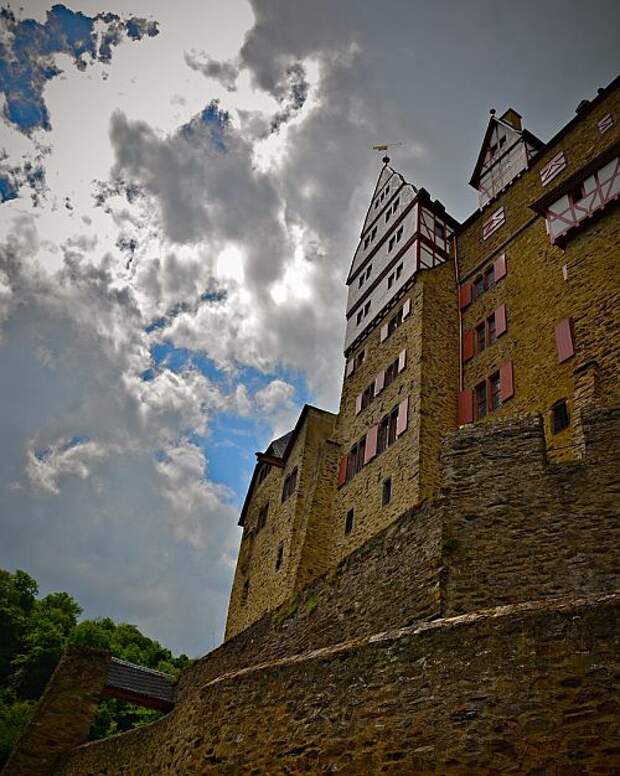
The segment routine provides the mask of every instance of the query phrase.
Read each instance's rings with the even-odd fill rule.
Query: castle
[[[115,659],[103,651],[68,648],[4,770],[11,776],[98,776],[152,774],[409,774],[575,776],[620,773],[619,704],[613,687],[620,653],[620,547],[619,431],[620,309],[618,196],[620,192],[620,78],[578,105],[575,117],[545,143],[524,128],[515,109],[490,117],[471,180],[481,205],[463,224],[451,217],[439,201],[409,182],[384,159],[349,272],[344,378],[338,415],[305,405],[295,428],[260,452],[240,518],[243,534],[229,608],[225,643],[187,668],[178,680]],[[105,694],[168,712],[156,722],[103,741],[85,743],[97,700]]]
[[[440,447],[446,433],[463,426],[536,411],[543,416],[548,459],[561,462],[579,457],[582,443],[581,410],[585,403],[612,397],[617,390],[620,359],[617,304],[618,225],[611,212],[620,192],[616,81],[592,102],[583,101],[573,119],[545,144],[522,125],[521,116],[513,109],[490,117],[470,182],[478,190],[480,208],[460,225],[435,198],[410,183],[385,159],[370,201],[348,276],[344,377],[338,415],[306,405],[293,432],[273,441],[258,459],[239,522],[243,533],[225,634],[232,637],[331,568],[413,506],[436,496],[441,486]]]

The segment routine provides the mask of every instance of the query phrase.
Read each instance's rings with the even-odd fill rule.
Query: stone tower
[[[226,636],[232,636],[307,585],[310,580],[329,569],[412,506],[433,494],[439,486],[439,451],[442,435],[455,427],[458,384],[458,303],[454,272],[454,236],[458,223],[423,189],[417,189],[391,167],[386,156],[374,189],[347,279],[348,291],[344,353],[346,361],[338,416],[306,405],[295,429],[257,455],[257,463],[239,522],[244,530],[231,598]]]

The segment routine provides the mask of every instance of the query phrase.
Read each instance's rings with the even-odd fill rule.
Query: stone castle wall
[[[610,698],[609,683],[619,668],[618,596],[603,596],[592,599],[523,604],[424,624],[353,641],[223,676],[203,686],[189,701],[162,720],[127,734],[75,749],[53,773],[57,776],[145,775],[258,774],[346,773],[351,774],[441,774],[489,776],[501,773],[530,774],[612,775],[620,770],[620,750],[613,744],[618,732],[618,703]]]
[[[436,617],[546,597],[620,590],[620,566],[617,549],[620,544],[620,492],[618,482],[620,451],[620,408],[591,409],[584,417],[587,452],[584,462],[556,464],[547,461],[543,423],[538,415],[463,428],[445,438],[442,458],[446,485],[439,499],[409,511],[344,560],[334,571],[314,581],[302,592],[193,665],[181,676],[178,688],[179,697],[221,674],[245,666]]]
[[[178,681],[175,711],[153,725],[73,750],[53,774],[101,776],[105,773],[136,774],[259,773],[267,762],[269,773],[321,772],[338,762],[350,772],[432,773],[493,774],[498,763],[512,763],[514,773],[548,773],[552,761],[563,768],[577,759],[581,770],[558,772],[612,774],[619,754],[610,741],[616,709],[608,688],[617,655],[611,643],[620,587],[618,481],[620,408],[603,407],[584,413],[585,459],[578,463],[550,463],[546,456],[543,424],[538,415],[463,428],[445,438],[442,458],[446,485],[438,499],[406,513],[306,589],[186,670]],[[81,702],[80,679],[76,676],[75,701]],[[63,714],[57,714],[52,724],[63,725]]]
[[[297,589],[305,537],[310,513],[329,514],[334,481],[328,468],[335,455],[330,450],[327,441],[333,429],[334,414],[311,408],[283,469],[273,467],[263,482],[256,486],[249,504],[244,527],[244,534],[231,594],[226,632],[228,638],[257,620],[265,610],[275,608]],[[297,467],[297,489],[292,496],[282,503],[282,490],[285,477]],[[257,523],[259,512],[267,503],[268,507],[267,524],[259,530]],[[282,564],[278,568],[276,562],[280,545],[282,549]],[[318,567],[316,573],[321,573],[325,567]]]

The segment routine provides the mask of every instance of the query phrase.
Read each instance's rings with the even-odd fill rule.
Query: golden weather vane
[[[386,155],[381,159],[386,165],[391,159],[387,156],[387,152],[390,147],[401,146],[404,144],[401,142],[396,142],[394,143],[380,144],[376,144],[371,146],[371,150],[380,151],[386,152]]]

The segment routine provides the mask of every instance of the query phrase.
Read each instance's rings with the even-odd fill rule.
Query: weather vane
[[[388,155],[387,157],[387,152],[390,147],[401,146],[404,144],[401,142],[394,142],[396,143],[380,144],[376,144],[371,146],[371,150],[381,151],[386,152],[386,155],[381,159],[385,164],[389,163],[390,159]]]

